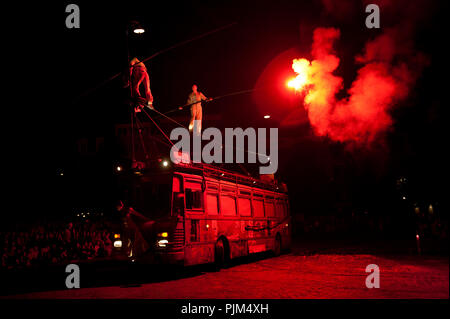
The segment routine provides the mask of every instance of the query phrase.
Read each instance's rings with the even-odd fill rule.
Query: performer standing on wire
[[[135,108],[135,112],[141,112],[141,109],[146,106],[153,109],[153,97],[150,88],[150,81],[146,66],[135,57],[130,62],[130,75],[132,88],[131,91],[131,97]]]
[[[197,85],[194,84],[192,87],[192,91],[188,98],[187,104],[192,104],[191,107],[191,119],[189,125],[189,129],[190,131],[194,131],[197,135],[200,135],[201,131],[202,111],[201,101],[210,101],[211,99],[206,98],[203,94],[197,90]],[[197,121],[197,126],[194,130],[194,121]],[[197,103],[194,102],[199,102]]]

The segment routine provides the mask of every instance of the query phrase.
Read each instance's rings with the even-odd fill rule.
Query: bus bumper
[[[172,264],[183,265],[184,263],[184,251],[155,251],[154,256],[154,261],[159,264]]]

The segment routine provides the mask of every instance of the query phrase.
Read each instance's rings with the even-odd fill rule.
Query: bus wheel
[[[274,248],[274,255],[276,256],[280,256],[281,254],[281,238],[279,234],[277,234],[275,239]]]
[[[223,239],[219,238],[215,245],[214,268],[217,270],[218,270],[224,267],[226,257],[225,254],[225,245]]]

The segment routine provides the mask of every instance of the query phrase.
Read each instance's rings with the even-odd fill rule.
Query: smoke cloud
[[[333,45],[341,38],[340,30],[335,28],[318,28],[314,30],[311,54],[313,58],[307,70],[307,83],[302,89],[305,95],[304,102],[310,123],[315,133],[320,136],[327,136],[334,141],[347,142],[354,142],[360,144],[370,144],[383,135],[393,124],[391,113],[392,109],[408,96],[427,61],[423,54],[414,51],[412,37],[414,29],[413,19],[406,23],[383,29],[381,34],[366,43],[362,53],[354,58],[359,67],[356,77],[348,90],[344,98],[338,99],[337,94],[343,90],[343,79],[333,73],[338,68],[340,60],[334,51]]]

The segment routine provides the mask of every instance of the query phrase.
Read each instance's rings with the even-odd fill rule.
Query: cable
[[[173,142],[171,140],[164,132],[156,123],[152,118],[146,111],[145,108],[142,108],[142,110],[150,119],[153,123],[159,130],[169,142],[172,146],[175,146]]]
[[[141,61],[143,63],[152,59],[164,53],[184,45],[189,43],[195,41],[212,34],[229,28],[237,24],[237,22],[234,22],[227,25],[223,26],[202,34],[195,37],[178,43],[155,53],[149,57]],[[81,94],[80,94],[78,98],[84,97],[97,90],[105,85],[109,82],[120,76],[125,71],[122,71],[106,79],[96,86],[92,88],[87,90]],[[135,67],[135,64],[126,70],[129,72],[129,69]]]
[[[243,90],[222,95],[212,99],[207,100],[201,102],[208,102],[214,100],[220,99],[226,97],[253,92],[253,91],[262,89],[264,88],[259,88],[257,89],[253,89]],[[154,108],[148,108],[151,110],[155,112],[176,124],[186,129],[188,128],[186,127],[170,117],[165,114],[167,114],[174,111],[174,110],[178,110],[178,108],[168,112],[164,113],[159,112],[159,111]],[[266,156],[268,155],[264,154],[247,150],[242,150],[247,153],[259,155],[258,156]],[[242,165],[240,165],[242,170],[248,175],[250,175],[249,174]],[[200,102],[196,102],[184,105],[183,107],[193,105]],[[226,148],[227,147],[223,144],[222,143],[222,148]],[[152,121],[156,124],[152,118],[147,114]],[[166,138],[168,137],[165,134]],[[173,142],[172,145],[174,145]],[[161,130],[159,127],[158,128]]]
[[[135,160],[135,149],[134,132],[134,118],[135,114],[132,109],[131,112],[131,131],[132,149],[132,161],[134,164]]]
[[[142,126],[143,127],[138,118],[136,114],[135,116],[136,122],[136,126],[138,127],[138,131],[139,133],[140,139],[145,156],[146,161],[148,158],[149,160],[149,156],[147,151],[145,145],[141,130],[142,130]]]
[[[151,110],[168,119],[178,125],[186,129],[188,128],[186,127],[173,119],[163,113],[162,113],[158,111],[154,108],[148,108]]]
[[[251,175],[248,171],[241,163],[237,163],[244,173],[245,174],[248,176],[252,176]]]
[[[186,129],[188,129],[188,128],[174,120],[163,113],[160,112],[155,109],[149,108],[152,110],[163,116],[168,119],[180,126]],[[261,156],[266,156],[268,155],[264,154],[247,150],[243,149],[243,151],[248,153],[255,154]],[[249,174],[248,171],[244,170],[246,169],[242,167],[240,168],[247,174]],[[227,147],[223,144],[222,143],[222,148],[226,148]],[[242,149],[236,148],[237,150],[241,150]],[[154,122],[152,118],[150,118],[153,122]],[[196,103],[198,103],[197,101]],[[173,146],[173,143],[172,144]]]
[[[234,92],[219,96],[206,100],[199,101],[202,103],[208,103],[212,101],[218,100],[223,98],[226,97],[243,94],[249,93],[258,90],[262,89],[260,88],[256,89],[256,88],[252,89],[242,90],[240,91]],[[182,110],[186,107],[192,106],[193,105],[199,103],[198,100],[197,102],[191,103],[176,107],[164,113],[164,114],[168,114],[177,111]]]
[[[167,119],[181,127],[188,129],[186,127],[170,117],[165,114],[167,114],[183,108],[189,106],[199,103],[197,100],[196,102],[187,104],[172,110],[165,113],[160,112],[154,108],[148,108],[151,110]],[[261,88],[250,89],[233,92],[216,97],[211,99],[201,101],[200,103],[204,102],[205,103],[226,97],[232,96],[249,93],[258,90],[264,89],[266,87],[259,87]],[[147,113],[144,106],[142,109],[144,112],[161,132],[168,141],[169,141],[173,147],[174,143],[170,139],[164,132],[156,123],[154,119]],[[238,164],[240,168],[247,176],[251,176],[251,175],[240,162]],[[244,152],[251,154],[255,154],[259,156],[263,156],[267,157],[267,155],[243,149]],[[227,149],[226,145],[222,144],[222,149]],[[237,148],[236,148],[236,150],[241,150]]]
[[[141,61],[141,62],[145,62],[161,54],[171,50],[189,43],[200,39],[214,33],[221,31],[237,24],[237,22],[234,22],[229,24],[215,29],[195,37],[181,42],[170,47],[159,51],[151,56]]]
[[[253,91],[263,89],[261,88],[255,88],[253,89],[242,90],[240,91],[230,93],[212,98],[215,100],[220,99],[226,97],[237,95],[253,92]]]
[[[214,99],[210,99],[208,100],[197,101],[192,103],[191,103],[180,106],[178,106],[164,113],[164,114],[168,114],[179,110],[183,110],[186,107],[188,107],[198,103],[207,103],[213,100]]]

